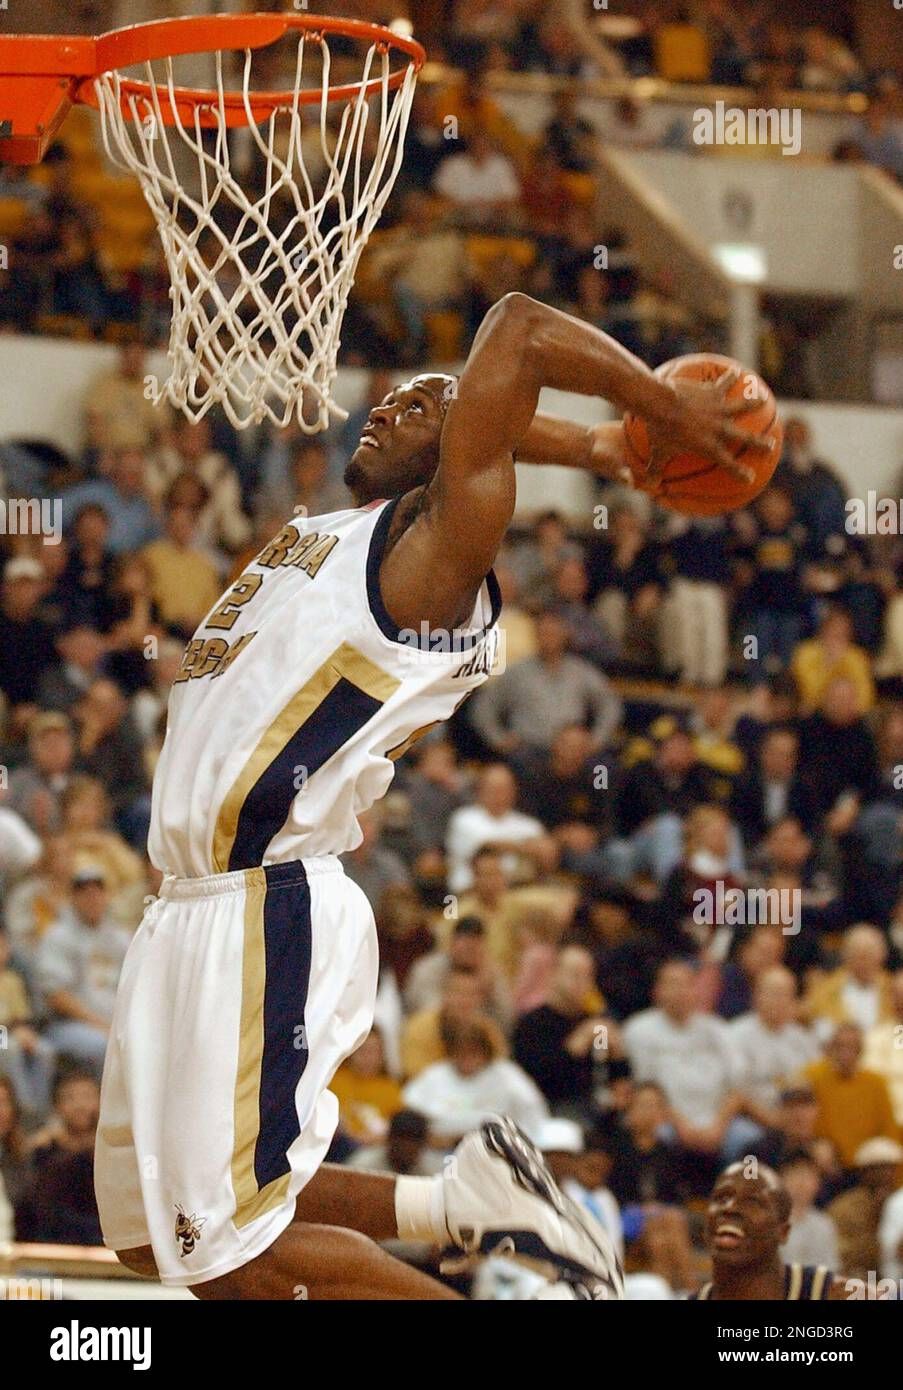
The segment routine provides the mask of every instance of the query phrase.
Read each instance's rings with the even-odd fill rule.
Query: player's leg
[[[388,1254],[372,1240],[349,1228],[295,1221],[282,1232],[266,1252],[224,1276],[192,1286],[192,1292],[201,1300],[253,1299],[258,1300],[446,1300],[460,1297],[453,1290]]]

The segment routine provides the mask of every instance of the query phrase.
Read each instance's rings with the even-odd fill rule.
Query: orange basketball
[[[749,409],[732,417],[733,424],[753,435],[766,434],[772,443],[769,449],[748,448],[738,441],[731,447],[735,457],[755,472],[752,481],[745,482],[703,456],[679,451],[666,461],[656,489],[645,477],[650,451],[648,432],[644,421],[631,413],[624,418],[628,460],[637,488],[650,492],[659,505],[690,515],[716,515],[744,507],[763,490],[773,475],[781,453],[784,432],[774,396],[762,378],[728,357],[707,353],[682,356],[663,364],[655,373],[661,377],[677,376],[703,381],[715,381],[731,367],[739,368],[741,375],[726,395],[729,400],[749,400]]]

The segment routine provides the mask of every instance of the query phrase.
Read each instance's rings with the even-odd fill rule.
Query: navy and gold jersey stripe
[[[295,1094],[308,1058],[305,1018],[312,954],[310,891],[303,863],[296,861],[247,871],[239,1047],[234,1102],[234,1134],[231,1173],[236,1206],[233,1222],[239,1229],[280,1204],[286,1196],[291,1175],[288,1150],[300,1133]]]
[[[826,1266],[812,1267],[793,1263],[784,1266],[784,1299],[788,1301],[823,1301],[828,1299],[834,1276]],[[707,1281],[698,1292],[689,1296],[690,1301],[711,1300],[712,1283]]]
[[[216,873],[260,866],[268,845],[286,821],[298,788],[299,768],[309,778],[370,720],[401,684],[346,642],[334,651],[270,724],[224,799],[215,825],[211,857]]]

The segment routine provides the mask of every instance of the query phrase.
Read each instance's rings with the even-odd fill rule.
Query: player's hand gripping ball
[[[645,421],[630,413],[624,419],[627,459],[636,487],[652,495],[658,505],[690,515],[717,515],[743,507],[753,500],[769,483],[781,455],[783,430],[774,396],[762,378],[730,358],[714,354],[693,354],[672,359],[657,369],[656,376],[710,384],[717,391],[719,381],[728,373],[737,378],[723,388],[723,400],[735,404],[730,423],[739,432],[727,445],[736,465],[734,471],[700,454],[682,451],[664,455],[660,445],[654,449]],[[744,436],[758,437],[757,443],[744,442]]]

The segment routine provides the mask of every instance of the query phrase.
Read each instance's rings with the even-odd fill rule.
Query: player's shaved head
[[[706,1242],[716,1265],[760,1267],[776,1260],[780,1246],[786,1238],[789,1229],[791,1199],[778,1174],[771,1168],[750,1156],[729,1165],[719,1174],[713,1187],[705,1219]]]
[[[447,412],[455,395],[457,378],[444,374],[421,374],[394,388],[369,413],[360,441],[345,470],[345,481],[359,506],[376,500],[397,497],[412,489],[430,482],[438,466],[441,436]]]

